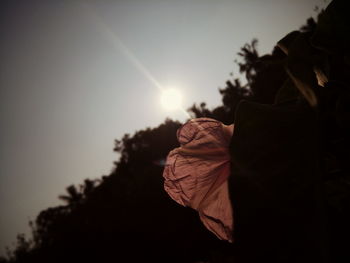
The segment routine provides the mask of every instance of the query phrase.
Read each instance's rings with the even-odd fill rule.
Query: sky
[[[160,125],[167,117],[183,122],[188,118],[181,110],[169,111],[163,108],[160,102],[161,90],[171,87],[181,92],[183,99],[183,108],[187,109],[194,103],[206,102],[209,108],[221,105],[221,97],[217,88],[224,88],[226,80],[239,76],[237,66],[234,62],[241,47],[254,38],[258,39],[258,50],[260,54],[270,53],[278,40],[291,31],[297,29],[311,16],[315,17],[315,5],[323,9],[330,1],[318,0],[166,0],[119,0],[33,1],[1,0],[0,5],[0,209],[0,255],[4,254],[5,246],[12,247],[18,233],[30,234],[28,222],[36,217],[41,210],[63,204],[57,197],[65,192],[65,188],[71,184],[80,185],[85,178],[95,179],[110,173],[118,156],[113,150],[115,139],[121,139],[124,134]]]

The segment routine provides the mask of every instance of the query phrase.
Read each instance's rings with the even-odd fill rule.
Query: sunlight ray
[[[133,53],[121,40],[117,35],[116,33],[112,31],[108,25],[96,14],[88,4],[84,3],[83,5],[90,17],[92,17],[98,27],[106,38],[113,43],[114,48],[118,51],[123,53],[128,59],[142,74],[144,76],[156,87],[162,92],[164,88],[160,84],[152,75]]]

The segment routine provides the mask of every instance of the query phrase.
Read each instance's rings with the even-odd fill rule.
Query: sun
[[[170,88],[163,91],[162,90],[161,99],[161,103],[164,108],[168,110],[173,110],[180,109],[182,105],[182,96],[178,89]]]

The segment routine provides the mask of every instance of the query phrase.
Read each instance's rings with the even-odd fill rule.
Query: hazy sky
[[[47,207],[61,204],[57,197],[65,192],[67,185],[82,183],[85,178],[98,178],[109,173],[118,157],[113,151],[114,139],[119,139],[126,133],[133,134],[136,130],[158,126],[167,116],[182,121],[187,117],[181,112],[167,112],[161,107],[159,90],[150,79],[154,79],[163,87],[176,87],[183,93],[185,110],[194,103],[207,102],[210,108],[222,104],[218,88],[223,88],[232,71],[237,75],[237,67],[232,60],[239,58],[235,55],[243,45],[256,37],[259,41],[258,49],[261,54],[270,52],[277,41],[287,33],[298,28],[311,16],[315,16],[314,6],[325,7],[329,1],[319,0],[162,0],[68,1],[14,1],[1,0],[0,5],[0,225],[0,254],[4,254],[4,246],[12,245],[17,233],[28,233],[28,219],[34,219],[39,212]]]

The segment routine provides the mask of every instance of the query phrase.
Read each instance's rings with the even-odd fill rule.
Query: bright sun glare
[[[173,110],[180,109],[182,105],[182,97],[180,92],[176,89],[170,88],[172,89],[167,89],[162,92],[161,97],[161,103],[164,108],[168,110]]]

